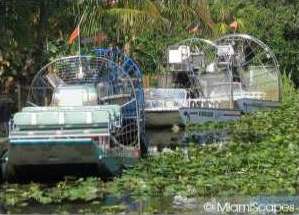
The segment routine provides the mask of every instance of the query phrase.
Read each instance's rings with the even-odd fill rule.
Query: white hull
[[[204,108],[203,108],[181,108],[179,112],[182,120],[185,124],[199,124],[211,121],[215,122],[236,120],[240,119],[241,112],[239,110],[227,109]]]

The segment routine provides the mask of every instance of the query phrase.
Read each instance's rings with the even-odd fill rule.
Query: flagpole
[[[79,22],[78,29],[78,46],[79,56],[81,56],[81,51],[80,38],[80,24]]]
[[[82,15],[78,24],[78,46],[79,56],[81,56],[81,51],[80,36],[80,26],[84,17],[86,10],[86,8]]]
[[[80,36],[80,26],[85,14],[86,10],[86,8],[82,15],[79,22],[77,27],[78,29],[78,43],[79,59],[79,72],[80,76],[81,76],[83,72],[82,70],[83,70],[82,66],[81,55],[81,51]]]

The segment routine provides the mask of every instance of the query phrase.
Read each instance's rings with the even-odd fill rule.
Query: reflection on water
[[[169,149],[173,150],[178,147],[183,148],[187,150],[188,145],[191,143],[199,144],[204,144],[221,143],[229,141],[229,135],[227,129],[218,129],[210,131],[195,132],[191,131],[185,131],[183,127],[176,127],[171,128],[155,129],[151,129],[147,131],[150,145],[149,150],[150,154],[155,154],[160,152],[169,150]]]
[[[200,211],[199,202],[195,199],[190,199],[179,196],[163,196],[165,195],[151,197],[146,199],[138,198],[131,198],[128,193],[128,196],[116,197],[112,195],[106,196],[102,199],[85,203],[78,201],[74,203],[65,202],[61,204],[37,204],[33,202],[29,202],[29,204],[19,205],[13,207],[9,207],[8,210],[11,213],[24,213],[28,214],[37,213],[43,214],[56,213],[113,213],[124,212],[133,214],[146,212],[153,213],[167,213],[182,214],[182,212],[191,214],[196,211],[196,215]],[[183,147],[187,144],[183,141],[186,137],[186,135],[183,128],[175,126],[172,128],[164,128],[147,130],[148,139],[150,144],[150,148],[149,150],[151,154],[157,154],[163,151],[172,150],[178,147]],[[19,185],[18,188],[26,192],[26,184],[24,185]],[[44,183],[45,186],[52,186],[46,182],[40,181],[40,183]]]
[[[42,205],[32,204],[25,207],[17,207],[9,208],[9,213],[36,214],[76,214],[80,213],[105,214],[182,214],[261,214],[279,214],[283,213],[292,214],[298,212],[299,206],[299,196],[240,196],[199,198],[190,198],[179,196],[170,197],[168,196],[164,196],[147,199],[134,200],[128,196],[119,198],[108,196],[101,202],[94,201],[89,203],[70,203]]]
[[[147,130],[147,134],[149,142],[149,151],[154,153],[155,152],[160,152],[165,148],[167,148],[174,149],[175,147],[182,146],[183,139],[185,134],[183,128],[178,127],[174,126],[176,127],[170,128],[151,129]]]

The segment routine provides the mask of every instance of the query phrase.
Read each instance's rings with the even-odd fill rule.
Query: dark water
[[[299,196],[257,196],[251,197],[247,196],[219,197],[200,198],[196,199],[186,198],[178,196],[173,198],[174,197],[158,197],[142,200],[134,200],[129,197],[124,197],[120,199],[112,197],[106,197],[104,201],[100,202],[82,203],[70,203],[42,205],[33,204],[23,207],[17,207],[9,208],[9,213],[36,214],[133,214],[193,214],[273,214],[298,214],[299,204]]]
[[[136,214],[151,213],[174,213],[178,210],[172,207],[173,201],[173,197],[168,197],[162,196],[149,199],[142,199],[138,200],[134,199],[129,196],[116,197],[112,195],[106,196],[103,199],[89,202],[88,203],[79,201],[70,203],[71,202],[65,202],[58,204],[37,204],[34,202],[28,202],[28,204],[12,206],[10,207],[4,205],[0,203],[0,214],[8,213],[17,214],[21,213],[24,214],[59,214],[98,213],[102,214],[109,213],[115,214],[116,213]],[[148,138],[150,145],[150,154],[156,154],[164,150],[165,148],[172,149],[179,146],[184,135],[184,131],[180,128],[162,128],[147,131]],[[48,178],[32,177],[31,179],[43,185],[49,186],[58,182],[62,178]],[[18,181],[20,190],[23,186],[28,188],[29,179]],[[40,171],[38,171],[38,174],[43,175]]]
[[[240,197],[242,196],[228,197],[188,198],[179,195],[173,196],[159,196],[137,199],[131,197],[129,193],[127,196],[117,197],[113,195],[106,195],[101,199],[88,202],[63,202],[59,204],[37,204],[33,202],[29,202],[25,205],[19,205],[8,207],[0,203],[0,214],[8,213],[13,214],[101,214],[187,214],[251,214],[275,214],[284,213],[293,214],[299,212],[299,196],[270,196]],[[147,131],[150,144],[150,153],[154,155],[166,149],[172,149],[178,147],[184,146],[184,138],[187,136],[181,128],[165,128]],[[27,185],[19,185],[21,189]],[[49,185],[50,182],[40,182]]]
[[[158,152],[162,151],[164,148],[168,148],[172,149],[184,145],[183,141],[185,136],[184,129],[180,127],[177,127],[173,128],[167,128],[153,129],[147,130],[147,137],[149,141],[150,148],[158,150]]]
[[[140,214],[151,212],[167,213],[169,212],[174,213],[175,211],[171,206],[172,202],[172,198],[160,198],[138,201],[132,199],[128,197],[124,197],[120,199],[112,196],[107,196],[104,200],[100,201],[95,201],[88,203],[77,202],[73,203],[51,204],[44,205],[38,204],[30,204],[26,206],[20,206],[7,208],[8,213],[19,214],[17,213],[27,214],[84,214],[88,213],[97,214],[116,214],[120,213],[131,214]],[[184,210],[180,210],[181,212]]]
[[[78,201],[76,202],[64,202],[60,204],[38,204],[31,202],[25,205],[19,205],[12,207],[0,207],[0,214],[7,212],[14,214],[54,214],[84,214],[88,213],[99,214],[141,214],[145,213],[154,214],[152,213],[161,214],[205,214],[203,207],[203,200],[190,199],[178,196],[157,196],[145,199],[132,198],[129,194],[126,196],[118,197],[111,195],[102,197],[103,199],[92,201],[87,203]],[[183,128],[177,127],[171,128],[163,128],[147,130],[147,136],[150,144],[149,153],[154,156],[165,150],[172,150],[178,147],[183,147],[186,145],[183,140],[185,139],[186,135]],[[42,184],[49,185],[59,182],[52,179],[48,181],[44,179],[41,181],[35,178],[34,180]],[[26,184],[19,186],[21,190],[23,185],[25,190]]]

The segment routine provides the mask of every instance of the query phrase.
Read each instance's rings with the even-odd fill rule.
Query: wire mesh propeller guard
[[[98,48],[94,50],[96,54],[97,57],[105,58],[110,60],[114,62],[120,66],[124,71],[124,72],[130,76],[133,81],[135,88],[139,88],[142,87],[142,73],[141,69],[136,63],[133,59],[128,56],[121,50],[117,48]]]
[[[129,56],[122,50],[118,48],[114,47],[109,47],[111,48],[97,48],[93,50],[96,54],[97,57],[109,59],[111,61],[112,61],[121,67],[126,74],[130,77],[133,83],[140,112],[139,119],[140,117],[140,128],[142,151],[146,153],[147,149],[147,142],[145,139],[145,120],[144,109],[145,99],[143,85],[143,74],[142,70],[138,64]]]
[[[121,106],[121,122],[120,126],[114,126],[111,130],[111,144],[116,150],[118,154],[117,156],[127,156],[122,154],[128,149],[130,150],[135,148],[140,149],[140,129],[142,121],[140,118],[143,107],[137,102],[136,92],[132,78],[123,70],[123,68],[114,62],[106,58],[87,56],[73,56],[58,59],[46,65],[38,72],[33,80],[28,98],[29,104],[40,106],[57,106],[53,95],[57,87],[84,86],[94,86],[96,96],[93,98],[88,98],[86,102],[82,105],[85,106],[104,105],[113,104]]]
[[[175,72],[175,76],[174,80],[176,88],[184,88],[188,90],[188,96],[192,98],[204,97],[204,87],[200,80],[200,74],[205,73],[207,66],[213,63],[216,58],[217,52],[217,48],[215,44],[211,41],[199,38],[192,38],[190,39],[184,40],[176,44],[169,47],[167,51],[168,51],[168,71]]]
[[[232,34],[221,37],[214,42],[218,45],[230,45],[233,47],[234,53],[232,60],[232,69],[233,81],[240,86],[241,90],[250,97],[262,100],[273,101],[279,101],[281,96],[280,87],[280,78],[279,67],[278,62],[272,50],[264,43],[256,38],[248,35],[242,34]],[[238,97],[238,93],[235,94],[234,97]]]

